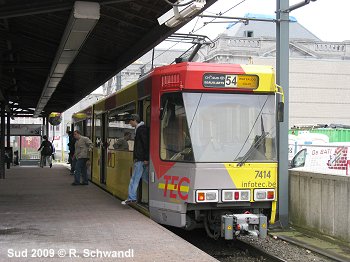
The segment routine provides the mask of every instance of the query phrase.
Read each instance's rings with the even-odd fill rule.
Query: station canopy
[[[101,0],[78,2],[67,0],[0,0],[0,101],[10,105],[14,114],[20,111],[36,116],[47,115],[53,112],[62,112],[72,106],[173,33],[184,23],[172,28],[159,24],[157,19],[172,8],[165,0]],[[204,10],[212,4],[217,0],[207,0]]]

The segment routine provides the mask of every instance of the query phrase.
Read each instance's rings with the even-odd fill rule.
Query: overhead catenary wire
[[[222,12],[217,13],[218,16],[221,16],[225,14],[235,8],[247,0],[242,0],[242,1],[233,6],[225,11],[226,12],[220,13]],[[211,21],[204,23],[202,27],[198,28],[195,32],[203,28],[209,24],[210,23],[217,19],[218,18],[213,18]]]
[[[197,19],[193,28],[191,32],[193,32],[198,22],[200,17],[197,17]]]
[[[153,58],[156,59],[165,53],[169,51],[173,48],[179,44],[184,42],[184,40],[182,40],[178,42],[171,46],[155,57]],[[223,15],[240,5],[247,0],[243,0],[228,9],[226,11],[217,13],[219,16]],[[206,26],[211,22],[217,19],[218,18],[213,18],[210,22],[206,23],[202,26],[195,30],[195,26],[197,25],[198,19],[197,22],[195,24],[194,28],[188,33],[191,34],[192,34],[198,31]],[[152,62],[153,61],[149,61],[144,65],[146,65]],[[194,47],[194,45],[190,48],[190,49]],[[168,0],[164,0],[164,1],[168,1],[169,2]],[[199,20],[199,17],[198,18]]]

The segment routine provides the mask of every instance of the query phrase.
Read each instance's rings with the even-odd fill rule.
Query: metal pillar
[[[63,113],[62,116],[62,122],[61,126],[62,126],[60,133],[61,139],[61,162],[65,162],[64,159],[64,144],[63,139],[64,141],[63,137],[65,136],[65,132],[67,131],[64,130],[65,124],[65,113]]]
[[[49,124],[48,117],[45,117],[45,123],[46,121],[45,125],[46,123],[45,128],[45,134],[48,138],[49,136]]]
[[[42,132],[41,136],[45,135],[46,130],[45,125],[45,117],[42,117]]]
[[[6,134],[7,134],[6,138],[7,142],[6,145],[9,149],[10,145],[10,135],[11,137],[10,129],[11,131],[10,124],[10,112],[7,112],[6,126],[7,130]],[[10,164],[12,163],[8,162],[7,163],[7,169],[10,169]]]
[[[288,212],[289,206],[289,185],[288,162],[288,145],[289,111],[289,12],[281,12],[281,10],[285,10],[289,8],[289,0],[276,0],[276,16],[277,20],[276,25],[276,46],[277,50],[276,57],[276,80],[277,84],[283,87],[284,93],[284,122],[279,123],[279,143],[278,150],[279,168],[278,172],[279,198],[278,206],[279,218],[282,227],[288,227],[289,221],[289,216]]]
[[[3,103],[1,103],[0,122],[1,120],[0,129],[0,179],[5,179],[5,104]]]

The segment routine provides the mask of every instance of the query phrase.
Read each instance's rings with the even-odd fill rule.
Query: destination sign
[[[257,75],[243,75],[245,74],[239,75],[228,74],[212,73],[206,73],[203,77],[203,86],[207,88],[231,88],[250,89],[254,89],[258,88],[258,85],[259,79]]]

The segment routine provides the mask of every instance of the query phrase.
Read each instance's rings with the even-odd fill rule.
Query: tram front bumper
[[[265,238],[267,235],[267,217],[261,214],[255,215],[257,214],[227,214],[221,216],[221,237],[223,237],[227,240],[231,240],[241,234],[246,234],[261,238]]]

